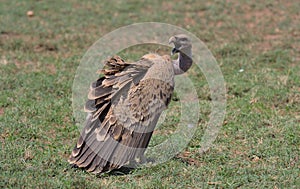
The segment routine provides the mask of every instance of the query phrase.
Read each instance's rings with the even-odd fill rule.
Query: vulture
[[[169,43],[174,45],[171,55],[178,53],[178,57],[173,61],[169,55],[148,54],[144,55],[141,59],[135,62],[126,62],[118,56],[114,56],[106,61],[100,75],[99,79],[91,84],[88,94],[88,99],[85,105],[84,110],[87,114],[83,129],[75,146],[68,160],[72,166],[82,168],[89,172],[97,174],[108,172],[114,169],[118,169],[128,164],[129,162],[141,160],[148,145],[154,129],[163,110],[165,110],[169,103],[174,89],[174,76],[185,73],[192,66],[192,46],[190,38],[183,34],[173,36],[169,39]]]

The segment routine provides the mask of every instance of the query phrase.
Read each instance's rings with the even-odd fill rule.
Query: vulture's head
[[[191,49],[192,45],[190,40],[188,36],[184,34],[180,34],[172,36],[169,40],[169,44],[174,44],[174,49],[173,47],[172,54],[174,54],[180,52],[186,52]]]

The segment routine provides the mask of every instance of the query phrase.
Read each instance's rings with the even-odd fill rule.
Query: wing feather
[[[155,126],[161,113],[167,107],[173,91],[173,84],[160,80],[147,77],[148,72],[153,68],[156,63],[152,60],[144,59],[134,63],[126,63],[120,58],[115,56],[108,60],[104,68],[101,73],[105,75],[91,84],[87,102],[84,109],[88,114],[85,124],[77,143],[69,159],[70,163],[86,169],[90,172],[99,173],[118,168],[130,161],[140,157],[144,153],[152,135]],[[160,63],[164,66],[171,68],[162,58]],[[161,72],[169,70],[158,70]]]

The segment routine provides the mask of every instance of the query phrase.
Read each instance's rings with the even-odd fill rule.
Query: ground
[[[247,1],[216,0],[210,1],[181,1],[177,0],[162,2],[157,0],[149,1],[94,1],[84,2],[76,0],[51,2],[43,1],[22,1],[13,0],[0,2],[0,158],[0,188],[186,188],[297,188],[300,184],[300,156],[300,41],[300,4],[296,1]],[[110,174],[98,177],[80,170],[70,168],[67,159],[79,133],[74,121],[72,107],[72,84],[76,70],[84,53],[94,42],[107,33],[122,26],[144,21],[152,21],[168,23],[182,27],[199,37],[208,47],[216,58],[226,81],[227,97],[227,111],[223,126],[214,145],[207,153],[201,155],[197,154],[203,129],[209,117],[210,110],[209,106],[210,100],[207,81],[195,66],[188,73],[195,83],[201,104],[201,117],[197,131],[188,146],[176,157],[163,164],[152,167],[132,170],[129,174],[117,175]],[[157,130],[151,144],[161,141],[173,130],[179,114],[177,100],[173,99],[169,112],[170,116],[161,128]],[[125,50],[122,55],[128,60],[135,60],[149,51],[150,47]]]

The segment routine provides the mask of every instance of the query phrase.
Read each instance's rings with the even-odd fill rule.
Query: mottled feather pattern
[[[118,168],[133,160],[142,156],[149,142],[156,124],[161,113],[169,103],[174,87],[174,74],[169,56],[164,57],[154,54],[144,56],[140,61],[132,63],[126,63],[120,57],[116,56],[109,59],[101,72],[104,76],[100,78],[95,82],[91,84],[87,102],[84,109],[88,114],[84,128],[78,141],[69,159],[70,163],[94,173],[99,173]]]

